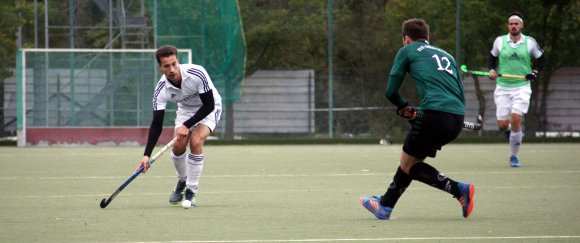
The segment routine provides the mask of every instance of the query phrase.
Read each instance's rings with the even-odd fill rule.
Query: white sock
[[[204,161],[204,155],[202,154],[197,155],[193,154],[188,154],[187,167],[187,173],[186,188],[190,189],[191,190],[195,193],[197,193],[199,184],[200,177],[202,172]]]
[[[179,181],[185,181],[187,176],[186,171],[186,163],[187,157],[185,151],[184,153],[180,155],[175,155],[172,151],[171,155],[176,171],[177,176]]]
[[[519,151],[519,149],[523,139],[523,134],[521,130],[519,131],[511,131],[509,140],[511,155],[513,156],[517,156]]]

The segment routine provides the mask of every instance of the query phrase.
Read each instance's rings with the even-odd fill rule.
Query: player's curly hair
[[[160,63],[160,59],[163,57],[167,57],[173,55],[174,55],[177,57],[178,52],[176,48],[173,46],[169,45],[165,45],[157,49],[156,54],[156,58],[159,65]]]
[[[422,19],[417,18],[413,18],[407,20],[403,22],[402,27],[402,32],[403,36],[409,36],[412,40],[417,41],[415,40],[423,39],[428,40],[429,38],[429,25]]]

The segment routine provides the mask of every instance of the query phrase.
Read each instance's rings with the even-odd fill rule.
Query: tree
[[[248,55],[246,69],[246,76],[250,76],[259,69],[285,69],[314,68],[318,71],[325,68],[326,45],[325,12],[324,1],[295,0],[297,1],[240,1],[240,9],[243,22]]]
[[[495,37],[507,32],[506,28],[507,16],[509,12],[517,10],[524,14],[524,34],[532,36],[536,39],[544,50],[544,54],[548,60],[548,64],[537,81],[532,83],[532,95],[530,108],[525,120],[525,131],[528,136],[534,136],[536,131],[545,129],[547,125],[546,105],[550,87],[550,76],[559,68],[565,66],[578,66],[580,63],[577,57],[580,49],[576,47],[578,42],[579,23],[577,14],[580,10],[580,2],[568,0],[562,1],[502,1],[498,0],[481,2],[477,1],[464,2],[464,18],[462,18],[462,25],[464,32],[464,39],[469,39],[463,43],[462,49],[465,54],[465,62],[470,66],[485,67],[489,51]],[[483,12],[487,13],[485,18],[470,18],[476,16]],[[560,51],[563,47],[567,51]]]
[[[538,40],[545,50],[544,54],[548,60],[548,64],[537,83],[532,81],[532,100],[529,113],[532,115],[526,118],[526,135],[531,136],[535,135],[535,131],[545,131],[548,124],[547,119],[547,100],[550,88],[550,77],[560,67],[573,65],[576,66],[580,64],[578,58],[579,52],[577,47],[578,39],[577,34],[580,30],[580,25],[578,19],[578,14],[580,11],[580,2],[568,0],[562,1],[548,1],[544,0],[535,5],[529,7],[524,13],[528,18],[524,21],[530,23],[523,26],[529,30],[529,34],[533,36]]]
[[[30,4],[23,0],[15,0],[11,1],[0,1],[0,16],[2,16],[2,21],[0,21],[0,107],[4,107],[4,80],[9,77],[11,77],[15,74],[9,69],[15,67],[16,60],[18,32],[20,26],[26,22],[30,22],[32,13]],[[2,128],[0,131],[2,131],[5,123],[3,110],[0,110],[0,120]]]
[[[490,48],[495,37],[505,32],[506,13],[516,10],[522,11],[527,17],[524,32],[534,37],[543,45],[549,64],[538,82],[534,82],[532,104],[526,124],[527,132],[532,133],[545,125],[545,102],[549,89],[549,77],[559,66],[578,65],[578,22],[579,2],[570,0],[558,1],[508,1],[496,0],[490,1],[452,1],[436,0],[432,1],[412,0],[366,1],[335,0],[334,5],[335,89],[335,106],[389,106],[385,101],[383,92],[395,54],[401,46],[400,27],[404,20],[410,18],[424,18],[431,27],[431,42],[455,55],[457,2],[462,6],[462,13],[460,17],[462,58],[457,63],[479,68],[486,68]],[[282,0],[240,1],[248,49],[248,62],[246,74],[250,75],[257,69],[283,69],[314,68],[319,81],[323,81],[327,73],[326,58],[326,1]],[[398,119],[393,116],[376,118],[376,114],[368,113],[363,116],[346,115],[340,118],[341,129],[352,131],[375,129],[377,134],[384,134],[396,130]],[[326,107],[326,82],[317,82],[317,107]],[[412,100],[417,98],[412,82],[405,82],[401,91]],[[485,101],[479,88],[480,110],[493,101]],[[400,129],[408,126],[400,122]],[[542,97],[535,97],[542,90]]]
[[[484,1],[412,0],[376,0],[370,1],[334,0],[333,11],[334,18],[333,41],[334,47],[335,107],[370,106],[388,107],[380,112],[345,112],[336,117],[337,132],[350,132],[354,133],[370,131],[377,135],[384,135],[408,128],[407,123],[394,116],[393,107],[383,98],[390,68],[401,43],[401,23],[407,18],[424,18],[431,27],[431,42],[455,55],[456,3],[460,3],[462,13],[460,17],[461,37],[461,57],[458,63],[477,68],[486,68],[490,48],[495,37],[506,32],[505,24],[508,12],[518,10],[525,14],[525,33],[534,37],[544,48],[548,63],[539,80],[532,83],[533,93],[529,114],[526,118],[526,131],[531,134],[546,127],[546,102],[550,87],[549,77],[560,67],[580,65],[578,41],[580,1],[568,0],[555,1],[545,0],[534,1],[518,0],[511,1],[497,0]],[[316,107],[327,107],[327,77],[328,73],[327,56],[327,1],[295,0],[238,0],[244,30],[247,52],[246,77],[261,69],[314,69],[316,74]],[[0,0],[0,13],[2,17],[0,24],[0,79],[13,75],[8,69],[15,66],[17,28],[21,25],[22,47],[32,47],[34,42],[33,13],[32,0]],[[75,25],[88,26],[92,25],[107,26],[108,20],[106,14],[92,1],[75,1]],[[75,48],[102,48],[108,41],[108,31],[103,29],[75,30]],[[50,1],[48,12],[51,25],[69,26],[69,1]],[[50,28],[50,48],[70,46],[69,29]],[[413,82],[404,82],[401,92],[414,103],[418,103]],[[39,1],[38,17],[41,27],[44,19],[43,1]],[[44,42],[44,27],[38,30],[39,44]],[[318,121],[317,130],[326,131],[326,122]],[[182,15],[175,14],[175,21],[182,21]],[[486,77],[481,77],[481,82],[487,82]],[[168,28],[180,28],[177,24]],[[179,4],[168,2],[164,4]]]
[[[20,26],[30,21],[32,16],[31,6],[24,0],[14,0],[12,1],[0,1],[0,15],[2,16],[2,20],[0,23],[0,46],[3,48],[0,48],[0,79],[2,82],[7,78],[13,75],[13,72],[7,69],[15,66],[16,58],[18,31]]]

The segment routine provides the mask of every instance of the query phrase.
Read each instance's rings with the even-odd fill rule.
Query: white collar
[[[511,39],[510,34],[508,34],[507,41],[508,43],[519,44],[524,43],[524,38],[526,37],[522,34],[519,35],[521,35],[520,39],[516,42],[515,42]]]

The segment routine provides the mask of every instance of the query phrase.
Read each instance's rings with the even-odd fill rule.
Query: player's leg
[[[380,197],[373,196],[369,198],[365,196],[361,197],[359,201],[361,205],[374,214],[376,218],[384,220],[390,219],[390,215],[399,198],[400,198],[406,189],[410,184],[412,180],[407,173],[403,172],[402,167],[398,167],[392,181],[389,185],[388,189],[384,195]]]
[[[468,211],[464,210],[464,217],[469,216],[473,207],[473,202],[470,200],[473,196],[473,186],[469,184],[458,183],[445,176],[433,167],[423,161],[427,156],[431,157],[435,157],[437,151],[444,145],[455,139],[459,134],[462,128],[463,120],[463,116],[454,115],[446,113],[433,111],[425,111],[423,116],[416,119],[411,130],[407,135],[400,160],[400,166],[397,171],[389,188],[382,198],[371,198],[361,197],[360,202],[364,207],[375,215],[378,219],[389,219],[393,208],[399,198],[411,182],[413,180],[417,180],[434,187],[438,188],[451,194],[460,200],[464,198],[460,186],[464,185],[468,185],[467,194],[471,193],[471,197],[466,200]]]
[[[205,118],[194,126],[189,139],[190,149],[191,153],[187,155],[187,175],[185,197],[181,205],[185,208],[196,205],[195,195],[198,191],[200,179],[204,165],[204,159],[203,148],[205,141],[218,124],[221,110],[216,109]]]
[[[520,162],[518,156],[521,144],[523,140],[522,118],[525,113],[527,113],[529,107],[531,94],[531,89],[529,85],[521,87],[514,91],[513,96],[513,103],[510,116],[510,123],[512,130],[509,138],[510,150],[511,153],[510,158],[510,167],[520,167]]]
[[[204,165],[204,161],[203,146],[206,138],[210,135],[211,131],[206,125],[198,123],[194,128],[191,134],[190,139],[190,148],[192,153],[188,154],[187,157],[186,170],[187,172],[186,189],[184,202],[186,200],[190,201],[191,206],[195,206],[195,195],[198,191],[200,179]]]
[[[443,112],[433,111],[425,111],[422,120],[423,120],[417,128],[416,138],[410,143],[403,147],[403,154],[401,158],[401,169],[413,180],[417,180],[433,187],[437,188],[450,194],[459,200],[462,206],[464,217],[468,217],[473,207],[473,195],[474,189],[473,185],[455,181],[441,173],[435,168],[423,160],[427,157],[435,157],[437,151],[457,137],[461,131],[463,122],[463,116]]]
[[[411,179],[417,180],[445,191],[458,197],[457,183],[444,175],[430,165],[424,162],[425,157],[435,157],[437,152],[444,145],[452,141],[458,136],[462,129],[463,117],[444,112],[427,110],[423,112],[423,116],[416,119],[403,147],[403,152],[400,159],[400,167],[403,172],[409,175]]]
[[[171,193],[169,201],[173,204],[177,204],[183,200],[186,183],[187,175],[187,157],[186,150],[189,143],[189,139],[181,139],[177,141],[173,147],[171,156],[175,169],[178,180],[175,190]],[[183,123],[193,115],[193,111],[188,112],[180,109],[178,109],[177,115],[175,121],[174,136],[175,136],[177,129],[182,126]]]
[[[520,164],[518,156],[519,151],[521,143],[523,139],[523,133],[521,129],[521,115],[517,113],[512,113],[510,120],[511,128],[511,132],[509,137],[510,155],[510,166],[516,168],[520,167]]]
[[[504,136],[508,142],[511,131],[510,126],[510,114],[512,105],[511,94],[508,89],[501,87],[502,86],[497,86],[494,92],[494,100],[496,107],[496,113],[498,129],[505,134]]]
[[[503,135],[507,142],[508,141],[509,143],[509,138],[511,134],[511,129],[510,120],[508,119],[506,120],[497,120],[498,128],[500,132],[503,132]]]
[[[183,139],[176,142],[172,149],[171,158],[173,162],[178,180],[175,190],[171,194],[169,200],[170,203],[175,204],[181,202],[183,198],[183,194],[185,189],[186,183],[186,170],[187,156],[186,151],[187,143],[188,139]]]
[[[458,182],[457,182],[446,176],[440,172],[435,168],[429,164],[423,161],[415,163],[411,163],[403,161],[401,168],[408,168],[408,175],[412,180],[416,180],[433,187],[437,188],[450,194],[457,198],[461,196],[459,192]],[[405,153],[405,156],[414,157],[409,155]],[[404,166],[403,163],[407,163]]]
[[[423,160],[418,158],[410,156],[403,151],[400,160],[400,164],[387,190],[383,196],[379,198],[380,197],[373,196],[369,198],[364,196],[359,199],[360,204],[372,213],[373,213],[376,218],[384,220],[390,219],[390,215],[399,198],[400,198],[406,189],[411,184],[412,179],[408,174],[408,169],[414,164]],[[403,148],[411,146],[416,143],[421,143],[416,141],[418,138],[418,134],[421,128],[420,123],[414,123],[411,131],[407,134]],[[416,119],[422,119],[421,117]]]
[[[412,180],[410,176],[402,170],[400,166],[399,166],[386,192],[381,198],[380,204],[390,208],[394,208],[398,200],[402,195],[405,191],[407,187],[411,184]]]

